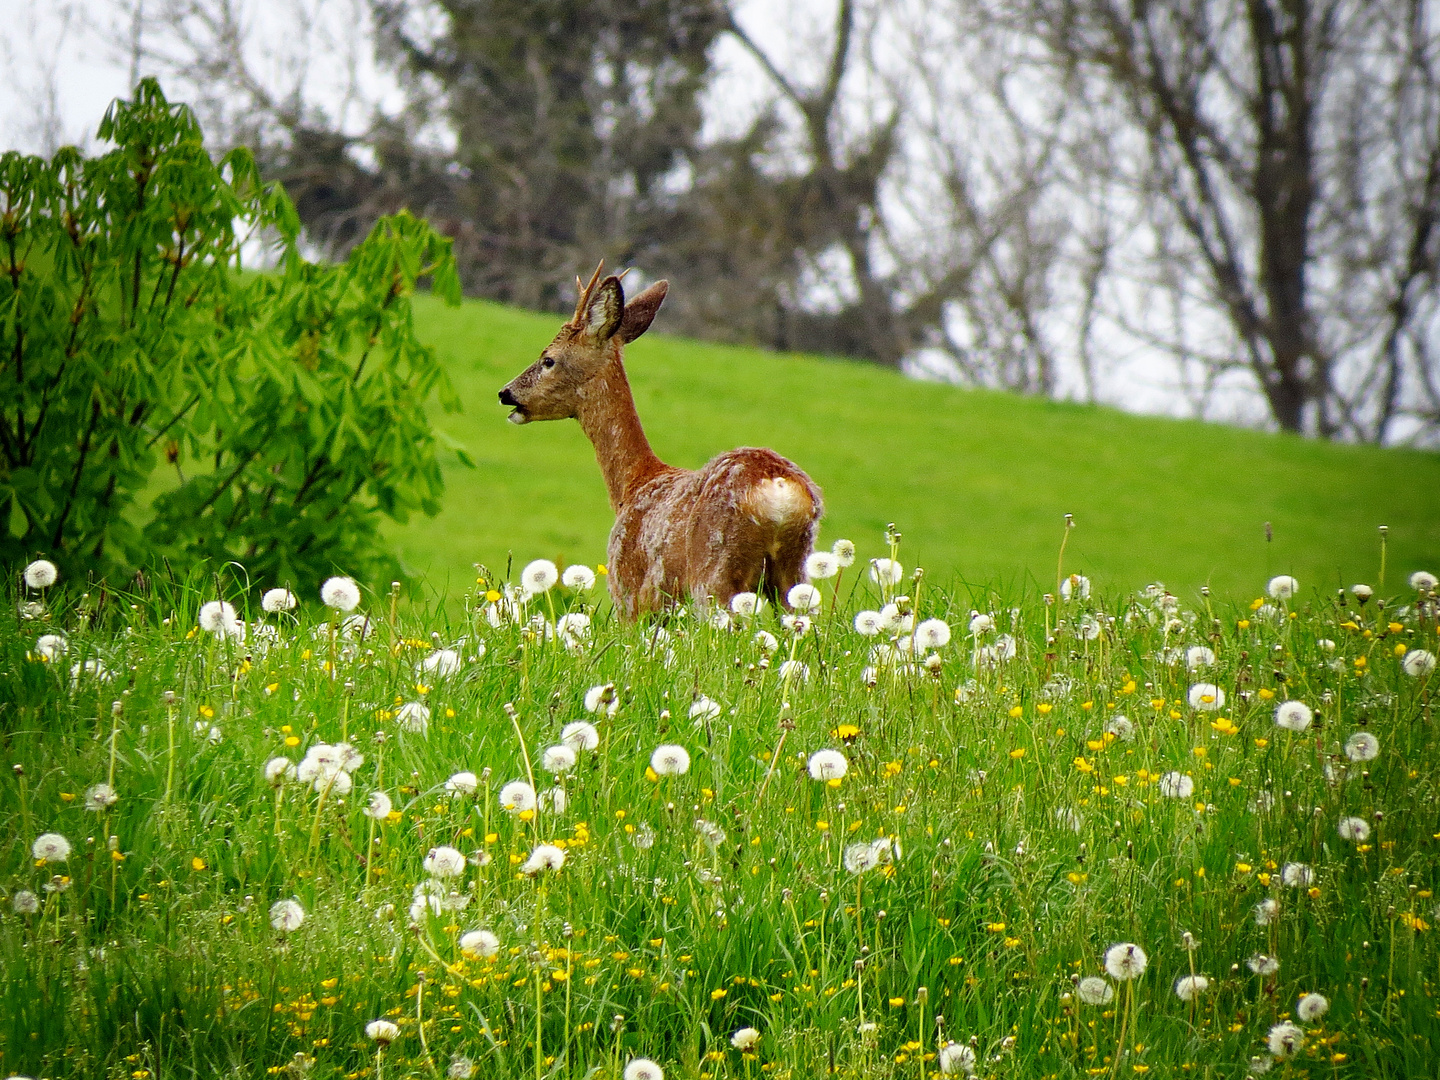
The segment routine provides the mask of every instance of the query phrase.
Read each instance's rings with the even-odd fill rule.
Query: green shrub
[[[115,148],[93,159],[65,147],[50,160],[9,152],[0,159],[0,563],[10,565],[44,554],[73,578],[115,577],[158,561],[239,560],[258,581],[308,583],[336,568],[374,582],[397,569],[380,544],[376,510],[402,521],[414,510],[437,513],[443,483],[423,403],[435,391],[449,409],[458,403],[432,352],[416,339],[410,300],[420,278],[453,303],[460,295],[449,241],[406,212],[381,220],[343,265],[313,265],[298,253],[299,217],[280,186],[262,182],[250,152],[240,148],[212,161],[191,110],[167,101],[156,81],[146,80],[131,101],[116,101],[97,133]],[[242,273],[241,247],[264,244],[278,254],[279,273]]]

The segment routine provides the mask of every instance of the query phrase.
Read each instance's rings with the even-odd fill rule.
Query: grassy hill
[[[1255,594],[1271,573],[1293,572],[1306,588],[1376,581],[1379,524],[1390,528],[1389,585],[1416,568],[1440,569],[1440,454],[1321,444],[1292,437],[916,382],[870,365],[694,342],[651,333],[627,349],[627,366],[647,433],[662,460],[692,468],[734,445],[769,445],[802,465],[825,491],[824,543],[843,535],[857,541],[862,557],[880,553],[884,524],[894,520],[903,532],[902,562],[980,585],[1032,575],[1040,583],[1053,582],[1064,513],[1076,516],[1065,565],[1110,586],[1133,589],[1155,579],[1185,591],[1207,584],[1225,594]],[[472,301],[455,310],[421,297],[416,314],[423,336],[437,347],[466,406],[462,414],[435,414],[439,427],[466,447],[477,468],[447,462],[447,505],[442,515],[391,529],[407,563],[439,593],[456,595],[473,579],[472,562],[498,567],[543,556],[561,562],[601,562],[612,518],[592,450],[574,422],[512,426],[496,401],[497,389],[538,355],[562,320]],[[1272,522],[1274,542],[1265,542],[1264,522]]]

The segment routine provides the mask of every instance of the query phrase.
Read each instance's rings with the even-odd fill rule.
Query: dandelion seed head
[[[198,624],[204,630],[219,637],[236,636],[237,616],[235,609],[226,601],[212,600],[202,605],[198,614]]]
[[[1135,724],[1123,715],[1115,715],[1106,727],[1106,732],[1113,735],[1120,741],[1132,741],[1135,733]]]
[[[269,910],[269,917],[272,928],[283,933],[292,932],[300,927],[306,918],[306,914],[304,909],[297,899],[292,898],[276,901]]]
[[[976,1054],[972,1047],[958,1042],[950,1041],[943,1045],[936,1054],[936,1062],[940,1072],[946,1075],[962,1073],[968,1076],[974,1073],[976,1065]]]
[[[732,596],[730,602],[730,610],[736,615],[743,617],[750,617],[755,615],[759,607],[759,598],[755,592],[740,592]]]
[[[399,728],[403,731],[423,735],[427,733],[431,712],[427,705],[419,702],[409,702],[404,704],[396,711],[395,720]]]
[[[1309,706],[1303,702],[1296,700],[1282,702],[1275,710],[1274,719],[1276,726],[1295,732],[1303,732],[1309,727],[1313,719],[1313,712]]]
[[[854,626],[857,632],[864,636],[871,637],[878,635],[884,627],[882,617],[878,611],[864,610],[855,615]]]
[[[1260,952],[1251,956],[1247,961],[1247,966],[1257,975],[1266,976],[1276,973],[1280,965],[1279,959]]]
[[[762,1034],[754,1027],[742,1027],[733,1033],[730,1039],[731,1044],[735,1049],[743,1051],[751,1049],[758,1044]]]
[[[1089,976],[1080,980],[1076,988],[1077,994],[1085,1004],[1096,1006],[1109,1003],[1114,998],[1114,988],[1108,981],[1098,976]]]
[[[1415,678],[1426,676],[1436,668],[1436,658],[1434,654],[1426,650],[1420,649],[1414,649],[1406,652],[1401,661],[1402,670],[1408,675]]]
[[[67,861],[71,853],[71,843],[62,835],[54,832],[41,834],[33,843],[31,850],[34,859],[52,863]]]
[[[1214,651],[1208,647],[1198,645],[1187,648],[1185,652],[1185,661],[1187,668],[1192,670],[1213,665],[1216,659]]]
[[[400,1029],[395,1023],[384,1019],[379,1019],[368,1022],[365,1028],[365,1033],[367,1037],[381,1046],[386,1046],[400,1036]]]
[[[27,890],[18,890],[11,896],[11,905],[14,912],[21,915],[28,915],[37,913],[40,908],[39,898],[34,892]]]
[[[1161,795],[1171,798],[1186,799],[1190,798],[1194,791],[1194,783],[1193,778],[1178,771],[1171,771],[1162,776],[1159,783],[1159,790]]]
[[[557,871],[562,868],[566,860],[566,852],[562,849],[555,845],[543,843],[535,846],[526,862],[521,867],[521,872],[529,876],[534,876],[545,871]]]
[[[1060,583],[1060,595],[1062,600],[1067,602],[1073,599],[1087,599],[1091,592],[1091,583],[1087,576],[1076,574],[1071,574]]]
[[[839,567],[846,568],[854,564],[856,556],[856,546],[851,540],[841,538],[836,540],[832,546],[832,554],[836,557]]]
[[[537,803],[535,789],[526,781],[517,779],[506,784],[499,790],[499,805],[509,813],[517,815],[524,812],[535,809]]]
[[[107,783],[98,783],[87,790],[85,797],[85,808],[89,811],[103,811],[111,807],[117,802],[119,797],[113,786]]]
[[[351,612],[360,604],[361,596],[359,586],[351,577],[335,576],[326,580],[321,587],[321,600],[324,605],[343,613]]]
[[[461,771],[452,775],[445,783],[445,790],[453,796],[467,796],[474,795],[478,789],[479,779],[473,771]]]
[[[432,876],[438,878],[456,877],[464,873],[466,861],[462,853],[454,847],[442,845],[430,849],[422,863],[424,870]]]
[[[872,581],[885,587],[897,585],[903,578],[904,574],[903,565],[898,561],[888,558],[871,559],[869,574]]]
[[[542,768],[547,772],[556,775],[568,772],[575,766],[577,759],[577,753],[572,747],[562,742],[562,743],[546,748],[542,755]]]
[[[1278,1059],[1283,1059],[1295,1056],[1303,1045],[1304,1039],[1303,1029],[1289,1021],[1283,1021],[1271,1027],[1267,1036],[1267,1046],[1272,1056]]]
[[[1104,962],[1105,968],[1112,978],[1122,981],[1136,978],[1144,973],[1148,960],[1146,953],[1140,946],[1132,943],[1120,943],[1110,947],[1105,953]]]
[[[375,791],[371,795],[363,812],[367,817],[377,821],[383,821],[390,815],[393,809],[392,799],[384,791]]]
[[[1356,732],[1347,739],[1344,749],[1347,758],[1353,762],[1361,762],[1374,760],[1378,756],[1380,747],[1378,737],[1368,732]]]
[[[808,760],[808,771],[813,780],[826,781],[842,779],[848,771],[848,761],[844,754],[835,749],[823,749],[812,754]]]
[[[627,1063],[623,1073],[623,1080],[664,1080],[664,1073],[662,1069],[657,1063],[650,1059],[641,1057],[633,1059]]]
[[[802,582],[793,586],[786,594],[787,603],[794,611],[803,613],[819,611],[824,600],[817,586]]]
[[[1412,589],[1423,593],[1435,590],[1440,580],[1434,574],[1427,571],[1420,570],[1410,574],[1409,583]]]
[[[872,869],[879,863],[871,843],[855,843],[846,847],[843,856],[843,863],[845,868],[849,873],[857,875]]]
[[[566,587],[580,591],[589,591],[595,584],[597,579],[594,570],[584,564],[575,564],[566,568],[561,577],[561,581]]]
[[[1369,824],[1362,817],[1342,817],[1337,826],[1337,833],[1342,839],[1363,844],[1370,837],[1371,831]]]
[[[778,639],[768,631],[764,630],[758,630],[753,639],[760,650],[768,655],[774,653],[778,650],[779,644]]]
[[[970,634],[977,637],[994,629],[996,624],[992,615],[985,613],[976,612],[971,615],[968,626]]]
[[[1281,881],[1285,886],[1293,888],[1307,888],[1314,882],[1315,876],[1314,870],[1307,864],[1299,862],[1285,863],[1281,870]]]
[[[545,559],[538,559],[527,564],[521,574],[521,585],[525,592],[532,596],[545,593],[559,581],[559,571],[554,563]]]
[[[586,721],[574,721],[567,724],[562,728],[561,737],[561,742],[576,752],[593,751],[598,747],[600,739],[598,729],[592,724]],[[618,698],[613,702],[613,707],[618,707]]]
[[[940,649],[947,645],[951,638],[951,628],[944,620],[936,618],[923,621],[916,626],[913,637],[915,646],[917,652],[923,649]]]
[[[471,953],[483,958],[497,955],[500,949],[499,937],[488,929],[477,929],[465,933],[459,940],[460,947],[463,951]]]
[[[721,715],[722,709],[719,704],[705,695],[701,695],[692,702],[688,712],[689,717],[696,722],[703,722],[716,719]]]
[[[268,590],[263,594],[261,602],[262,610],[268,613],[278,613],[291,610],[297,606],[297,597],[287,588],[273,588]]]
[[[58,578],[57,566],[48,560],[38,559],[28,564],[23,571],[23,576],[26,586],[32,589],[43,590],[53,585]]]
[[[1279,575],[1270,579],[1267,586],[1267,591],[1270,597],[1280,600],[1287,600],[1295,595],[1299,588],[1299,582],[1293,576],[1285,575]]]
[[[805,565],[806,576],[812,580],[821,580],[833,577],[841,569],[840,562],[833,552],[819,551],[814,551],[807,557]]]
[[[451,1060],[447,1068],[446,1075],[449,1080],[470,1080],[474,1075],[476,1066],[473,1060],[461,1054],[456,1054]]]
[[[688,771],[691,763],[689,752],[681,745],[665,744],[656,748],[650,759],[651,768],[658,776],[681,775]]]
[[[1324,995],[1317,993],[1308,993],[1300,998],[1295,1011],[1298,1019],[1303,1023],[1311,1023],[1323,1016],[1329,1010],[1329,1001]]]
[[[1269,926],[1278,915],[1279,907],[1278,901],[1273,898],[1266,898],[1258,903],[1254,910],[1254,918],[1257,926]]]
[[[1204,975],[1197,974],[1180,977],[1176,982],[1174,989],[1176,995],[1180,1000],[1188,1003],[1195,1000],[1209,988],[1209,979]]]
[[[1197,711],[1209,712],[1218,711],[1224,707],[1226,699],[1225,690],[1212,683],[1201,682],[1192,685],[1189,689],[1187,699],[1191,707]]]

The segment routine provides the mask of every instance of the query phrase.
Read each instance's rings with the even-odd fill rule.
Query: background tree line
[[[1413,0],[787,0],[779,20],[723,0],[307,0],[286,36],[266,31],[260,0],[122,0],[119,20],[139,71],[160,70],[226,143],[252,146],[264,175],[286,184],[314,248],[342,257],[381,216],[408,207],[450,236],[467,293],[563,312],[574,273],[600,256],[675,283],[666,328],[703,337],[850,355],[984,386],[1133,405],[1138,396],[1183,397],[1192,413],[1350,440],[1433,443],[1440,437],[1436,215],[1440,208],[1440,4]],[[346,68],[350,124],[313,92],[315,66]],[[714,92],[724,57],[750,95],[743,111]],[[389,80],[383,95],[356,72],[366,66]]]

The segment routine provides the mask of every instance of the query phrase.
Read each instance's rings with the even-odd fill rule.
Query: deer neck
[[[585,386],[576,416],[584,432],[592,443],[606,484],[612,509],[618,512],[629,494],[636,486],[666,468],[651,449],[640,421],[622,363],[618,353],[604,370]]]

